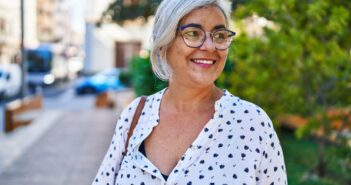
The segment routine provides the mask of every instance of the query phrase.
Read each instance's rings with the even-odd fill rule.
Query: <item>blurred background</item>
[[[8,185],[15,184],[90,184],[108,147],[120,111],[136,96],[153,94],[167,86],[167,82],[160,81],[152,73],[149,54],[153,15],[161,0],[0,0],[0,184]],[[339,0],[311,0],[307,1],[289,0],[231,0],[231,6],[233,13],[230,28],[237,33],[232,43],[224,71],[216,82],[219,87],[227,89],[235,95],[260,105],[272,118],[284,151],[289,185],[351,185],[351,179],[351,1]]]

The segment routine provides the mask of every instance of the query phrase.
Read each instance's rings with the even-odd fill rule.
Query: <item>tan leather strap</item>
[[[134,115],[133,118],[128,134],[127,141],[125,147],[125,151],[124,149],[123,157],[127,152],[128,146],[130,138],[132,135],[136,126],[140,116],[142,112],[142,110],[145,104],[145,102],[147,98],[146,96],[142,96],[140,100]]]

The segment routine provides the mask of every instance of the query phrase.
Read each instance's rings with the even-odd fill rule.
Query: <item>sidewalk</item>
[[[131,95],[129,91],[117,95],[116,101],[119,106],[115,109],[95,109],[66,111],[62,110],[56,112],[56,119],[52,114],[42,120],[47,120],[51,118],[52,124],[46,127],[46,131],[41,135],[37,133],[38,140],[26,147],[29,149],[24,148],[22,153],[18,155],[12,164],[5,168],[0,175],[0,184],[9,185],[20,185],[24,184],[31,185],[82,185],[91,184],[94,177],[109,145],[114,131],[115,125],[121,110],[130,100]],[[27,140],[36,140],[32,138],[21,137],[20,141]],[[13,142],[9,147],[17,142]],[[38,123],[32,125],[35,127]]]
[[[8,166],[14,161],[37,140],[41,137],[44,132],[51,127],[54,122],[62,115],[62,111],[58,110],[52,110],[50,111],[46,111],[37,119],[30,124],[30,126],[22,127],[16,129],[10,133],[6,134],[4,133],[0,133],[0,174]]]

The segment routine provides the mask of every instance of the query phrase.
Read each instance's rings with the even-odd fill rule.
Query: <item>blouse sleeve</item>
[[[124,152],[128,133],[133,117],[139,102],[141,98],[137,98],[128,105],[122,112],[117,122],[114,134],[111,143],[107,152],[101,164],[92,184],[95,185],[105,185],[107,184],[112,185],[115,183],[115,179],[120,168],[121,163],[123,159],[122,151]]]
[[[266,140],[264,148],[265,148],[262,154],[261,159],[262,159],[259,167],[258,184],[259,185],[287,185],[287,179],[284,159],[282,149],[280,144],[279,139],[273,127],[273,125],[269,117],[263,111],[265,117],[263,121],[267,126],[267,130],[265,130],[266,136]]]

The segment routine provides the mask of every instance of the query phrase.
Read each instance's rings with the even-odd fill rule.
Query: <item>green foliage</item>
[[[143,0],[133,1],[132,0],[130,4],[125,3],[123,0],[114,0],[104,12],[98,24],[101,24],[106,18],[111,19],[110,21],[118,23],[120,23],[126,20],[135,19],[141,17],[145,18],[146,19],[151,15],[153,15],[158,5],[161,1],[162,0]]]
[[[273,118],[281,114],[296,114],[311,118],[309,124],[296,133],[301,137],[308,135],[323,127],[326,135],[331,133],[330,123],[326,117],[326,111],[332,107],[347,107],[351,105],[351,55],[351,39],[350,35],[351,25],[351,1],[333,0],[311,0],[307,1],[291,0],[254,0],[244,1],[237,6],[233,15],[238,25],[244,30],[245,22],[241,21],[255,13],[272,21],[276,26],[271,29],[265,28],[263,36],[255,37],[250,37],[243,31],[234,41],[230,50],[229,61],[234,67],[232,71],[225,71],[216,83],[222,86],[226,86],[232,92],[242,98],[250,100],[262,106]],[[323,166],[331,167],[324,161],[330,161],[323,148],[325,144],[324,140],[319,140],[319,156],[317,162],[318,172],[323,171]],[[298,153],[293,151],[294,155]]]
[[[279,136],[283,149],[287,168],[288,180],[288,185],[345,185],[351,183],[351,160],[349,156],[351,155],[351,151],[349,148],[330,145],[327,145],[325,149],[326,151],[326,157],[329,162],[328,169],[329,173],[324,177],[320,178],[313,172],[315,167],[318,163],[316,154],[318,150],[316,140],[303,138],[305,139],[296,140],[292,133],[286,132],[282,132]]]
[[[160,80],[155,76],[152,70],[150,58],[148,57],[134,56],[131,61],[131,62],[132,84],[134,88],[135,93],[137,96],[146,95],[150,95],[168,86],[168,83]]]
[[[235,68],[231,71],[225,71],[217,83],[223,85],[226,78],[225,86],[229,85],[230,91],[241,97],[251,100],[263,106],[273,116],[283,113],[294,113],[306,116],[312,116],[319,107],[342,106],[351,105],[351,97],[349,93],[351,89],[351,69],[350,60],[351,39],[350,35],[351,23],[351,17],[349,11],[351,7],[351,1],[333,1],[329,0],[311,1],[285,0],[254,0],[241,3],[234,12],[235,21],[243,19],[256,13],[272,21],[277,25],[277,29],[265,29],[265,34],[261,37],[250,38],[245,33],[238,36],[234,41],[230,51],[229,60]],[[244,25],[237,21],[238,25]]]
[[[119,77],[122,83],[123,84],[127,86],[127,87],[131,87],[132,85],[132,80],[131,82],[132,76],[131,71],[127,70],[122,70],[120,75]]]
[[[156,9],[161,2],[161,0],[135,0],[129,1],[131,2],[126,4],[124,0],[114,0],[104,12],[99,22],[98,21],[98,25],[102,24],[106,20],[118,23],[122,23],[123,21],[128,20],[135,19],[140,17],[146,19],[150,16],[155,14],[156,10]],[[238,2],[242,2],[244,0],[233,0],[232,3],[232,8],[234,9],[237,5]]]

